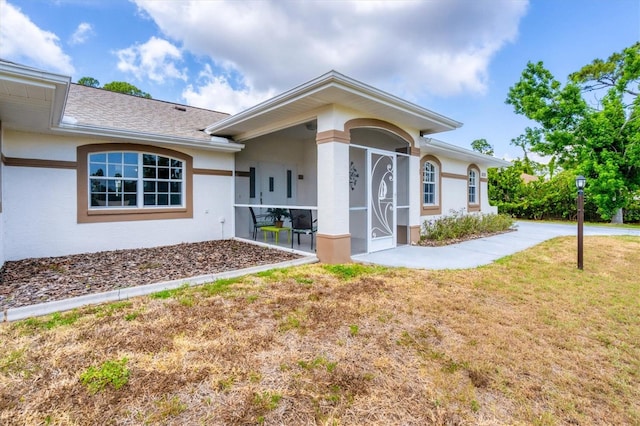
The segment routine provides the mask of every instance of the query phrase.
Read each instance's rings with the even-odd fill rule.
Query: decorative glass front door
[[[369,149],[369,169],[370,175],[368,192],[369,196],[369,216],[368,220],[369,226],[369,252],[391,248],[396,246],[396,176],[396,154]]]

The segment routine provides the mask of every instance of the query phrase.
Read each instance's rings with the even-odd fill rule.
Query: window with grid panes
[[[128,152],[99,152],[89,154],[89,199],[91,208],[170,207],[179,207],[184,205],[184,166],[183,161],[170,157],[148,153]]]
[[[423,205],[437,205],[437,196],[436,191],[437,185],[437,166],[433,163],[429,161],[424,163],[423,174]]]

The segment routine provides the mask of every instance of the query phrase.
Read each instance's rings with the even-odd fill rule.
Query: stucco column
[[[343,131],[329,130],[317,134],[318,205],[317,256],[322,263],[346,263],[351,261],[351,238],[349,227],[349,134]]]
[[[420,224],[421,216],[422,190],[421,185],[422,179],[420,167],[420,148],[410,148],[409,167],[409,192],[410,196],[409,213],[409,244],[416,244],[419,240],[420,236],[421,222]]]

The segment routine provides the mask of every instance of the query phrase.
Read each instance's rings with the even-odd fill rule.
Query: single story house
[[[461,123],[332,71],[235,115],[122,94],[71,83],[70,77],[0,60],[0,265],[8,260],[165,245],[238,237],[250,238],[253,225],[248,206],[264,212],[265,207],[284,206],[311,210],[317,226],[315,250],[320,261],[331,263],[349,262],[352,254],[376,251],[418,241],[422,221],[462,208],[469,212],[495,212],[487,198],[487,168],[508,166],[508,162],[436,140],[431,135],[459,128]]]

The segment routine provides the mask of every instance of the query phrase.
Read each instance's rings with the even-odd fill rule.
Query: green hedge
[[[511,216],[503,214],[464,214],[464,208],[458,211],[452,210],[451,214],[434,220],[428,220],[423,223],[421,238],[438,241],[442,241],[452,239],[458,239],[470,236],[504,231],[510,229],[514,224],[514,220]]]

